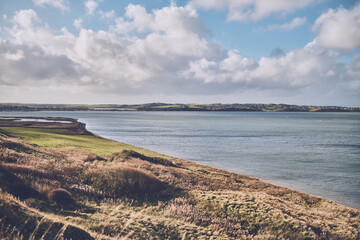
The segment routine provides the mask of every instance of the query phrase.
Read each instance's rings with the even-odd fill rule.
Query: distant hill
[[[157,103],[152,103],[132,105],[108,104],[89,105],[69,104],[30,104],[8,103],[0,103],[0,111],[246,111],[269,112],[360,112],[360,107],[328,106],[314,106],[300,105],[278,104],[255,104],[251,103],[243,104],[236,103],[232,104],[223,104],[219,103],[211,104],[179,104]]]

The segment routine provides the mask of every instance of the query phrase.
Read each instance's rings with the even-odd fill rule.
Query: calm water
[[[174,156],[207,164],[231,171],[258,177],[263,180],[327,198],[360,209],[360,113],[264,113],[242,112],[30,112],[0,112],[0,115],[33,116],[57,116],[78,118],[82,122],[86,123],[89,130],[104,137],[143,147]]]

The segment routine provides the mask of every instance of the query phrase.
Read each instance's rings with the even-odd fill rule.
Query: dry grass
[[[44,214],[37,210],[27,206],[22,202],[8,194],[0,191],[0,235],[1,239],[27,239],[31,240],[40,239],[84,239],[88,240],[93,239],[86,231],[62,221],[57,217],[52,215]]]
[[[156,177],[145,172],[137,169],[126,167],[106,167],[108,168],[93,169],[85,172],[84,177],[84,182],[92,186],[99,191],[103,192],[105,196],[113,197],[116,198],[124,196],[135,196],[139,197],[146,196],[154,196],[159,195],[161,191],[165,189],[165,184],[158,180]]]
[[[179,159],[170,159],[173,166],[155,156],[149,158],[141,153],[131,152],[102,156],[82,150],[68,149],[49,149],[30,144],[20,139],[5,136],[3,133],[0,137],[0,188],[10,193],[10,182],[24,184],[15,188],[22,193],[29,188],[36,190],[42,197],[27,196],[25,203],[4,192],[0,192],[0,217],[1,221],[0,238],[15,239],[31,239],[30,236],[44,236],[48,230],[57,236],[84,234],[83,230],[64,227],[69,225],[84,229],[97,239],[321,239],[359,239],[360,211],[327,200],[263,182],[255,178],[240,175]],[[46,193],[57,188],[65,188],[76,202],[73,208],[65,208],[55,205],[45,197]],[[152,198],[137,197],[152,194]],[[168,194],[169,198],[164,198],[162,194]],[[168,187],[164,190],[164,182]]]
[[[121,153],[114,153],[110,155],[109,160],[112,161],[122,160],[127,159],[127,160],[130,159],[135,158],[143,160],[151,163],[158,164],[166,166],[176,167],[176,165],[171,161],[165,158],[159,157],[151,157],[144,155],[132,150],[128,150],[124,149]]]

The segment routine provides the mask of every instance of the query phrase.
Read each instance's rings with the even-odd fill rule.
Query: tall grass
[[[96,189],[103,192],[106,195],[112,197],[133,196],[140,197],[149,196],[153,196],[159,194],[165,188],[165,184],[160,181],[154,176],[137,169],[126,167],[107,167],[109,168],[94,169],[87,171],[83,176],[85,183],[91,185]]]

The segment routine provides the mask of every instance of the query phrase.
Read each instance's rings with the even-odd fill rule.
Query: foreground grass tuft
[[[115,168],[108,168],[94,169],[87,171],[84,175],[84,182],[92,186],[99,191],[103,192],[107,196],[116,198],[126,196],[135,196],[139,197],[150,196],[158,195],[161,191],[165,189],[165,184],[160,181],[154,176],[137,169],[126,167],[117,167]]]
[[[74,202],[71,196],[71,193],[70,193],[64,189],[60,188],[50,191],[47,195],[49,200],[53,201],[54,202],[59,205],[63,205],[63,206],[72,204]]]

